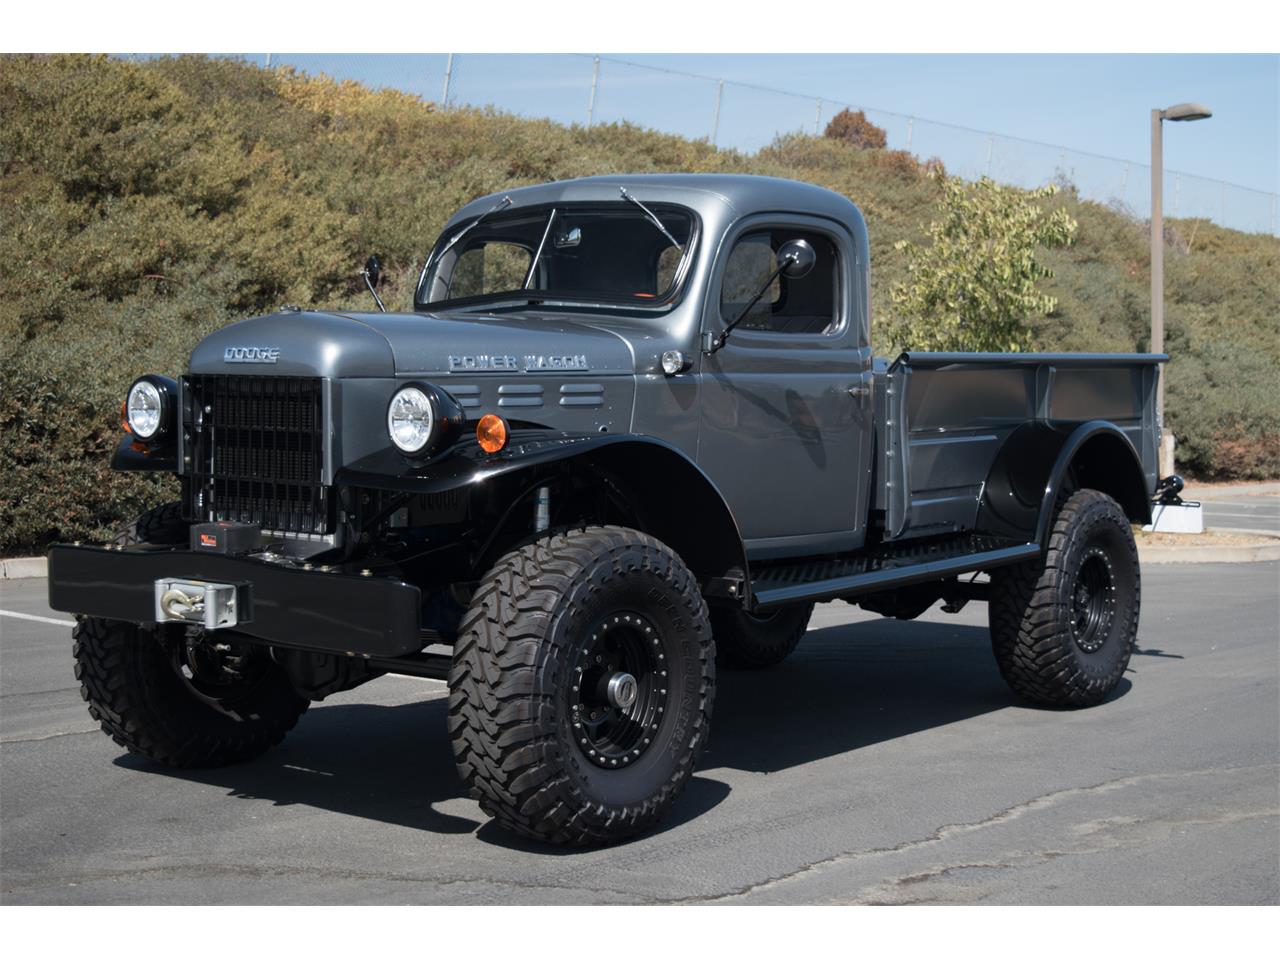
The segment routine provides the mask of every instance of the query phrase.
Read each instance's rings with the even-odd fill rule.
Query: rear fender
[[[1065,489],[1090,488],[1112,495],[1133,523],[1150,522],[1150,502],[1145,475],[1138,455],[1129,439],[1113,424],[1105,421],[1091,421],[1063,427],[1033,420],[1012,431],[997,455],[983,487],[976,523],[978,532],[1036,543],[1046,550],[1058,500]]]

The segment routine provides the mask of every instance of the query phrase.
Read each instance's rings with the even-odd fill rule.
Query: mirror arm
[[[778,266],[770,275],[758,291],[739,313],[719,334],[712,337],[709,346],[703,351],[707,356],[716,352],[724,346],[732,330],[741,322],[769,288],[777,277],[789,266],[798,259],[795,254],[783,258]]]
[[[359,271],[369,291],[372,295],[378,307],[381,312],[387,312],[384,304],[377,292],[372,282],[369,274],[369,270],[366,268]]]

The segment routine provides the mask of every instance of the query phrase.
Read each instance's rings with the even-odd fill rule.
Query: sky
[[[982,175],[1030,189],[1052,181],[1076,185],[1081,194],[1145,219],[1150,210],[1150,109],[1195,100],[1214,111],[1209,120],[1164,124],[1164,207],[1166,217],[1205,217],[1236,229],[1280,235],[1280,54],[861,54],[603,53],[597,73],[592,54],[468,53],[455,55],[449,77],[450,105],[493,106],[512,113],[570,123],[625,121],[746,151],[755,151],[786,131],[820,132],[843,104],[865,109],[870,120],[887,131],[889,148],[942,159],[948,172],[972,179]],[[272,54],[270,63],[406,90],[438,103],[443,97],[448,56],[440,53]],[[241,54],[260,65],[268,54]]]
[[[696,136],[709,136],[714,122],[716,82],[629,68],[617,60],[726,79],[718,143],[752,150],[775,133],[763,127],[785,124],[812,129],[816,97],[1119,158],[1141,164],[1150,162],[1149,109],[1189,100],[1208,104],[1215,116],[1201,123],[1165,124],[1165,167],[1270,193],[1279,190],[1277,127],[1280,120],[1280,55],[1118,54],[666,54],[606,53],[599,77],[595,120],[613,120],[626,103],[652,125]],[[461,54],[455,59],[450,102],[492,103],[520,113],[585,123],[593,64],[590,57],[565,54]],[[435,101],[443,91],[445,54],[276,55],[272,61],[341,73],[366,82],[410,88]],[[733,88],[734,81],[805,94],[807,101]],[[826,108],[822,126],[834,110]]]
[[[1146,163],[1150,156],[1150,109],[1185,101],[1203,102],[1215,112],[1208,122],[1165,125],[1165,166],[1270,192],[1278,190],[1277,124],[1280,111],[1280,55],[989,55],[801,54],[797,55],[713,55],[697,58],[696,72],[826,96],[857,104]],[[689,58],[669,55],[630,56],[625,59],[689,70]]]

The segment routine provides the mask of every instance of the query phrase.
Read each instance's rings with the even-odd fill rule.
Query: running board
[[[1014,543],[976,536],[963,539],[893,548],[845,560],[818,561],[772,567],[761,570],[750,586],[755,610],[803,602],[817,602],[892,589],[897,587],[1017,563],[1037,557],[1042,553],[1035,543]]]

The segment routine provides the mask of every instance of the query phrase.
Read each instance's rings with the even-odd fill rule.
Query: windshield
[[[520,209],[510,207],[447,232],[436,245],[417,294],[420,305],[511,298],[623,301],[633,305],[657,305],[672,299],[687,268],[695,220],[688,210],[667,204],[649,204],[644,207],[625,202]],[[661,225],[650,220],[650,211]]]

